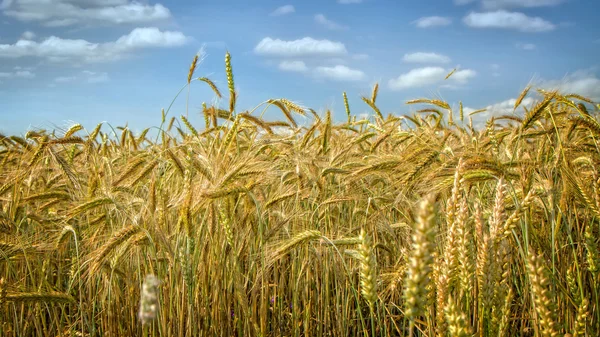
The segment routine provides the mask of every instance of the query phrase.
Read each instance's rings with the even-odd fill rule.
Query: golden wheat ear
[[[541,255],[539,255],[532,251],[530,251],[528,257],[527,266],[530,284],[530,289],[533,299],[535,310],[538,315],[538,323],[540,326],[543,336],[558,336],[559,330],[556,319],[556,313],[554,303],[555,299],[550,288],[550,281],[546,269],[546,263]]]
[[[363,229],[359,236],[360,243],[358,249],[358,253],[360,257],[361,265],[360,277],[361,281],[361,291],[370,308],[373,309],[378,297],[377,290],[377,276],[375,256],[373,253],[373,248],[370,239]]]
[[[197,65],[198,59],[199,59],[198,55],[195,55],[191,64],[189,70],[187,78],[187,82],[189,85],[191,81],[195,70]]]
[[[405,308],[405,316],[409,320],[412,330],[417,319],[419,319],[426,311],[430,288],[430,280],[433,269],[433,257],[435,250],[435,236],[436,230],[435,225],[436,217],[436,213],[433,196],[429,196],[421,202],[416,225],[412,238],[413,239],[411,256],[409,260],[407,276],[404,288]]]

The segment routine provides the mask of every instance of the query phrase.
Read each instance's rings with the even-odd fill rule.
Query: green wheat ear
[[[226,74],[230,96],[229,107],[230,113],[234,114],[233,113],[235,109],[236,99],[236,95],[235,90],[233,73],[231,63],[231,56],[229,52],[227,51],[225,56]]]
[[[350,109],[346,92],[343,92],[343,96],[345,109],[347,115],[348,121],[349,124],[351,121],[351,114]]]

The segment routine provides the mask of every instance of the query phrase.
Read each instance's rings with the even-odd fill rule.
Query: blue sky
[[[369,109],[360,99],[360,95],[368,95],[374,83],[380,83],[378,104],[384,113],[408,113],[415,108],[403,104],[406,100],[423,97],[444,99],[456,106],[460,100],[468,110],[488,107],[488,112],[477,116],[482,119],[492,114],[512,113],[511,102],[529,82],[541,87],[572,91],[600,100],[599,58],[600,32],[595,19],[600,9],[600,2],[593,0],[331,0],[181,1],[77,0],[0,0],[0,133],[19,134],[37,128],[66,128],[77,122],[90,129],[103,120],[115,126],[128,124],[135,131],[160,124],[160,108],[166,108],[186,81],[189,65],[195,54],[201,53],[204,58],[194,75],[212,78],[223,92],[227,89],[223,59],[227,49],[231,53],[240,111],[250,109],[268,98],[287,98],[319,111],[330,108],[339,121],[345,117],[341,92],[347,91],[353,115],[368,113]],[[210,90],[200,82],[193,82],[188,109],[191,120],[201,126],[200,108],[203,101],[227,106],[227,101],[218,102]],[[184,95],[173,106],[170,115],[186,114]],[[274,108],[266,113],[267,119],[281,118]],[[458,69],[450,79],[443,81],[446,74],[454,68]]]

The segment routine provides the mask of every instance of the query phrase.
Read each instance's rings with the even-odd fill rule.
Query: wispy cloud
[[[108,82],[110,79],[106,72],[96,72],[85,70],[77,74],[69,76],[62,76],[54,78],[54,82],[59,84],[72,83],[86,83],[90,84],[103,83]]]
[[[540,79],[531,84],[537,88],[542,88],[548,90],[557,90],[563,94],[576,93],[594,100],[600,100],[600,80],[594,71],[587,70],[580,70],[566,76],[560,80],[546,80]],[[519,108],[515,112],[514,107],[517,98],[512,98],[491,104],[485,107],[486,111],[474,116],[474,120],[481,124],[491,116],[496,116],[517,113],[524,113],[522,107],[529,107],[535,103],[539,98],[535,94],[531,94],[523,100]],[[468,113],[478,110],[470,107],[465,107],[464,112]]]
[[[452,24],[452,19],[448,18],[449,17],[433,16],[429,16],[427,17],[423,17],[418,19],[413,22],[418,28],[430,28],[434,27],[447,26]]]
[[[358,4],[363,2],[363,0],[338,0],[337,2],[340,4]]]
[[[510,114],[514,112],[514,106],[516,102],[516,98],[512,98],[507,100],[506,100],[490,105],[486,107],[487,112],[498,114]],[[528,106],[532,104],[535,100],[531,97],[525,97],[521,103],[522,106]]]
[[[101,83],[108,82],[109,80],[108,74],[106,72],[96,73],[98,72],[86,71],[88,70],[82,72],[85,77],[85,81],[92,84],[95,83]]]
[[[290,14],[295,12],[295,7],[292,5],[286,5],[279,7],[269,14],[272,16],[280,16]]]
[[[288,41],[278,39],[274,39],[269,37],[265,37],[254,47],[254,52],[260,55],[278,57],[335,57],[347,54],[346,46],[342,43],[328,40],[317,40],[310,37],[306,37],[301,39]]]
[[[294,72],[304,72],[308,71],[308,68],[304,62],[295,60],[296,61],[281,61],[278,66],[279,69],[283,71]]]
[[[532,51],[536,49],[538,47],[534,44],[530,43],[517,43],[515,44],[516,48],[528,51]]]
[[[329,19],[322,14],[316,14],[314,18],[315,22],[331,30],[347,30],[349,26],[342,25],[335,22]]]
[[[38,22],[46,26],[70,26],[80,24],[88,25],[93,24],[116,24],[147,23],[171,18],[170,10],[160,4],[151,5],[136,1],[120,0],[87,0],[83,1],[61,0],[4,0],[0,8],[6,16],[25,22]]]
[[[554,24],[539,17],[531,17],[519,12],[511,12],[504,10],[497,10],[499,11],[485,12],[472,12],[463,18],[463,22],[468,26],[475,28],[482,28],[509,29],[524,32],[544,32],[553,30],[557,27]]]
[[[428,86],[440,83],[444,80],[445,76],[450,72],[450,69],[445,69],[441,67],[424,67],[410,70],[410,71],[396,78],[389,80],[388,84],[390,89],[395,90],[403,90],[411,88],[416,88]],[[476,72],[470,69],[456,70],[453,75],[448,79],[449,83],[466,84],[468,80],[476,76]]]
[[[469,80],[477,75],[476,71],[475,71],[471,69],[461,69],[463,70],[458,70],[453,73],[449,80],[455,82],[459,84],[466,84]]]
[[[531,8],[538,7],[557,6],[569,0],[454,0],[454,4],[459,5],[465,5],[476,2],[480,2],[482,7],[487,10],[503,9],[510,8]]]
[[[472,116],[473,120],[475,126],[479,127],[483,126],[490,117],[495,116],[508,115],[512,115],[516,113],[523,113],[523,107],[529,107],[536,101],[531,97],[525,97],[522,101],[519,107],[515,111],[514,106],[516,102],[516,98],[506,99],[506,100],[491,104],[482,108],[473,108],[466,105],[463,110],[466,115],[478,110],[484,110]]]
[[[21,35],[21,39],[24,40],[31,40],[35,39],[36,35],[36,34],[30,31],[26,31],[22,34]]]
[[[54,78],[54,82],[57,83],[68,83],[73,82],[78,78],[75,76],[61,76]]]
[[[405,54],[403,58],[403,62],[414,63],[448,63],[452,60],[450,58],[444,55],[428,52],[417,52],[415,53]]]
[[[496,63],[492,64],[491,63],[490,67],[492,70],[492,75],[493,77],[497,77],[501,76],[500,71],[499,73],[500,65],[498,64],[494,64]]]
[[[565,76],[562,80],[539,80],[537,86],[549,90],[557,90],[564,94],[572,93],[576,93],[596,101],[600,101],[600,80],[595,72],[590,70],[579,70]]]
[[[185,45],[190,40],[183,33],[174,31],[161,31],[156,28],[136,28],[126,35],[122,36],[114,42],[94,43],[81,39],[65,39],[54,36],[48,38],[41,42],[30,41],[22,39],[13,44],[0,44],[0,58],[38,57],[57,62],[65,61],[86,63],[114,61],[122,58],[136,50],[147,48],[174,47]]]
[[[477,1],[479,0],[454,0],[454,3],[457,5],[464,5],[472,3]]]
[[[506,8],[530,8],[539,7],[556,6],[566,2],[568,0],[482,0],[481,2],[483,8],[492,10]]]
[[[356,54],[352,56],[353,59],[359,61],[365,60],[369,59],[369,55],[365,54]]]
[[[336,81],[359,81],[363,80],[367,77],[364,72],[359,70],[353,69],[343,65],[337,65],[333,67],[323,67],[323,66],[315,68],[315,74],[319,77]]]
[[[32,72],[28,70],[16,70],[18,71],[10,72],[0,72],[0,78],[9,79],[16,78],[27,79],[31,79],[36,77],[36,75]]]

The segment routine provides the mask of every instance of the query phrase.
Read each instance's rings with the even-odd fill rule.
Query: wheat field
[[[321,115],[286,98],[268,100],[247,111],[238,110],[230,53],[225,58],[228,87],[222,94],[209,78],[194,78],[197,56],[193,61],[182,93],[192,85],[208,85],[228,107],[203,106],[204,125],[192,125],[186,115],[172,116],[167,108],[154,138],[149,128],[136,135],[127,127],[112,129],[102,123],[90,131],[78,124],[60,132],[30,131],[24,137],[0,135],[0,336],[597,336],[600,332],[600,259],[598,234],[600,230],[600,105],[576,94],[526,87],[515,104],[515,110],[527,96],[537,100],[520,115],[493,116],[482,128],[473,128],[471,115],[437,99],[417,99],[405,103],[422,109],[411,115],[385,115],[377,106],[378,85],[363,101],[374,111],[371,119],[357,119],[343,92],[347,121],[334,123],[330,110]],[[279,111],[280,122],[262,118],[265,109]],[[299,117],[309,121],[300,126]]]

